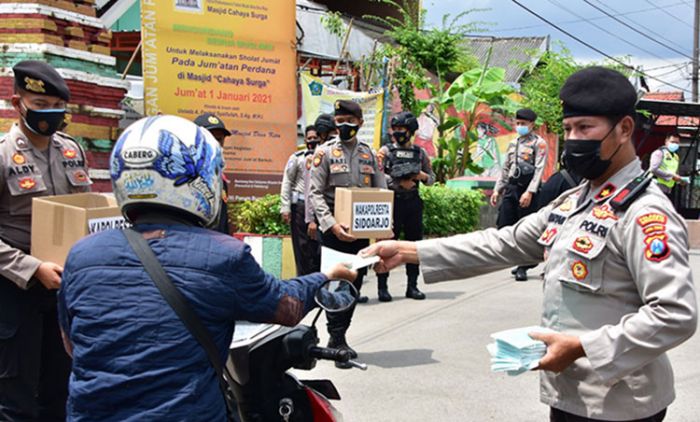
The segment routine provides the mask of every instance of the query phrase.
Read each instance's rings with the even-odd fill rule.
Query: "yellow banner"
[[[144,86],[146,115],[172,114],[192,119],[204,112],[214,113],[222,119],[233,135],[226,140],[224,151],[227,173],[232,180],[230,189],[236,199],[249,199],[268,193],[277,193],[288,156],[296,149],[297,102],[296,97],[295,2],[275,0],[141,0]]]
[[[335,101],[342,99],[355,101],[360,105],[363,111],[363,117],[364,123],[357,136],[359,140],[371,145],[378,150],[381,145],[381,134],[383,110],[383,100],[384,94],[383,89],[372,93],[343,90],[324,83],[322,80],[307,73],[301,73],[300,78],[302,97],[302,105],[303,119],[305,126],[312,125],[318,116],[323,113],[333,114]]]

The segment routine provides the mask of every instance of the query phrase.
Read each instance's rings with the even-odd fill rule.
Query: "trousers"
[[[22,290],[8,280],[0,277],[0,421],[35,421],[48,422],[65,420],[65,409],[68,392],[68,381],[71,370],[71,360],[64,349],[59,327],[57,313],[56,292],[47,290],[38,283],[28,290]]]
[[[322,234],[322,245],[341,252],[355,254],[369,245],[369,240],[365,239],[359,239],[353,242],[344,242],[340,240],[333,234],[331,230],[328,230]],[[344,312],[334,313],[326,313],[328,333],[333,337],[344,336],[350,325],[355,309],[355,304],[351,308]],[[361,289],[364,276],[367,274],[367,268],[358,270],[358,275],[353,284],[359,292]]]
[[[315,239],[309,238],[307,231],[308,225],[305,221],[305,207],[303,203],[291,204],[291,218],[290,225],[292,242],[297,272],[297,276],[305,275],[320,271],[320,243]]]

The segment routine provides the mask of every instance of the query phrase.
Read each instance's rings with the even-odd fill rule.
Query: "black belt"
[[[414,190],[402,192],[395,192],[395,196],[394,194],[395,199],[402,199],[400,200],[413,199],[419,197],[419,191],[416,189]]]

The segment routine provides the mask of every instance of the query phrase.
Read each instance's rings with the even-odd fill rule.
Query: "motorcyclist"
[[[217,218],[221,201],[221,174],[223,163],[220,146],[209,132],[184,119],[173,116],[157,116],[142,119],[127,128],[115,145],[111,158],[111,176],[115,195],[124,216],[147,241],[168,275],[210,332],[224,362],[237,320],[294,325],[314,307],[314,292],[329,278],[355,279],[356,274],[340,264],[325,274],[316,273],[282,282],[264,271],[255,261],[248,246],[232,237],[207,229]],[[86,237],[75,245],[68,256],[59,296],[59,318],[67,350],[73,357],[67,412],[69,421],[176,420],[222,421],[226,420],[226,409],[215,372],[203,348],[188,331],[149,277],[121,231],[113,230]]]

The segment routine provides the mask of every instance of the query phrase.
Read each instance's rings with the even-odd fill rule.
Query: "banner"
[[[296,147],[297,102],[296,98],[295,3],[290,1],[267,0],[141,0],[143,65],[145,108],[146,115],[175,114],[192,120],[201,113],[210,112],[220,117],[232,133],[223,147],[227,174],[231,182],[229,188],[234,200],[252,199],[268,193],[278,193],[286,160]]]
[[[302,109],[304,126],[313,125],[318,115],[325,113],[334,114],[334,102],[341,99],[355,101],[360,105],[363,111],[363,117],[364,123],[357,136],[359,140],[371,145],[378,150],[381,145],[381,137],[383,102],[383,89],[373,93],[351,91],[338,89],[307,73],[300,73],[300,79],[302,98]]]

